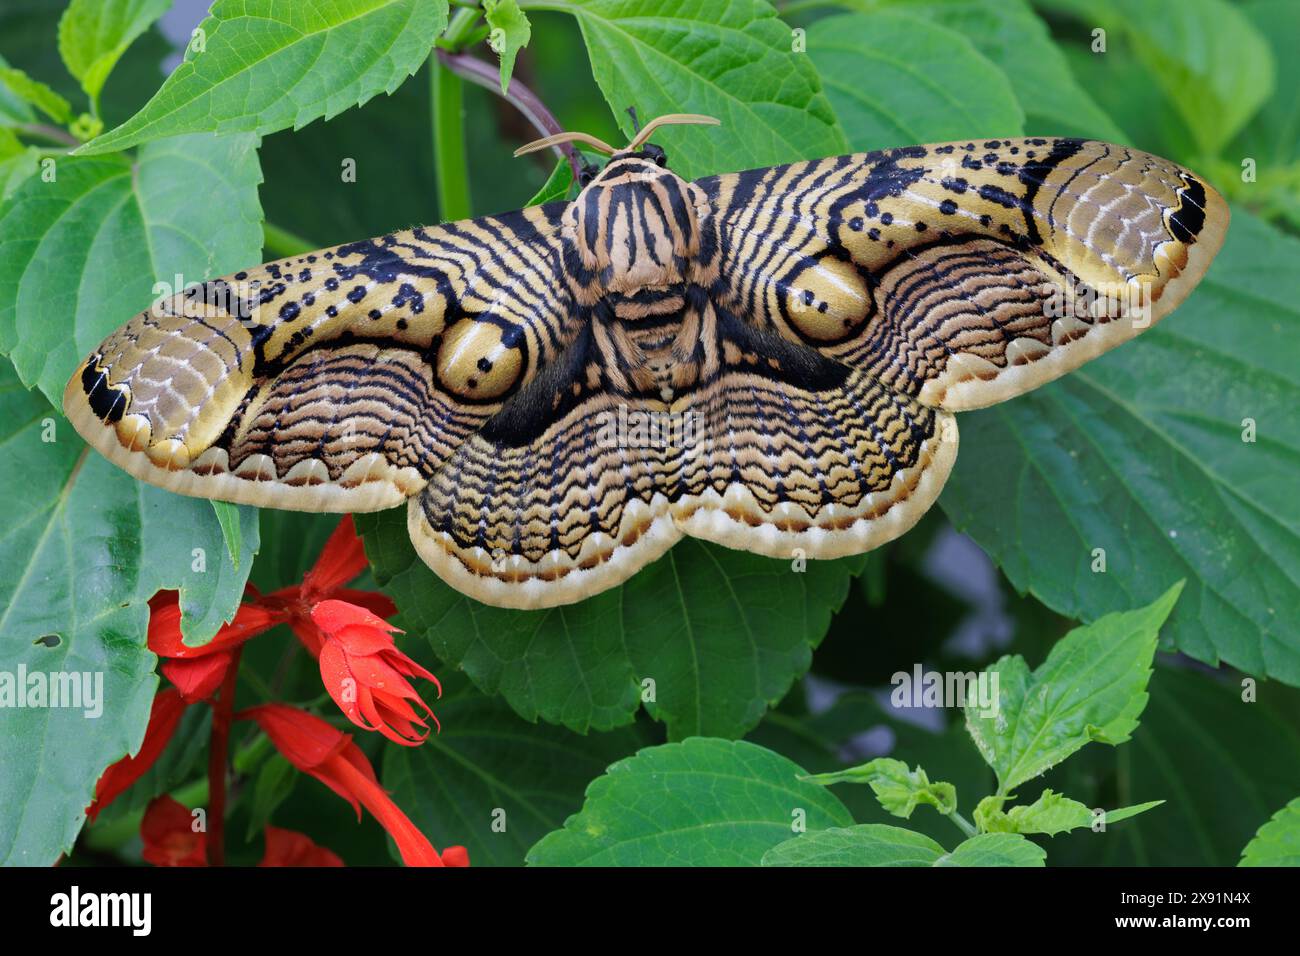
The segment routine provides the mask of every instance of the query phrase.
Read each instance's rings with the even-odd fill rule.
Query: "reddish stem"
[[[242,648],[236,648],[231,654],[231,659],[217,699],[212,705],[212,722],[208,771],[209,781],[207,857],[209,866],[223,866],[225,862],[224,841],[224,822],[229,741],[240,658]]]

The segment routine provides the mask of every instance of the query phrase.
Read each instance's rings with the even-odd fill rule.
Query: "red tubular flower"
[[[258,867],[343,867],[344,863],[338,855],[326,848],[321,847],[304,834],[267,825],[265,829],[265,851],[263,859],[259,862]]]
[[[432,681],[441,695],[441,687],[436,677],[397,649],[390,633],[399,629],[365,609],[340,600],[325,600],[312,609],[311,619],[324,637],[319,657],[322,680],[331,697],[350,720],[364,729],[377,730],[398,744],[411,745],[422,743],[429,733],[428,723],[417,713],[417,707],[437,725],[437,718],[406,678],[419,677]]]
[[[407,866],[443,866],[444,862],[428,840],[393,802],[379,784],[372,766],[350,737],[311,714],[280,704],[264,704],[239,712],[238,718],[255,720],[283,756],[300,771],[312,775],[353,806],[360,818],[360,807],[364,806],[394,839],[402,859]]]
[[[108,767],[96,783],[94,799],[86,811],[88,818],[93,822],[101,811],[145,774],[156,761],[172,737],[187,706],[180,693],[173,688],[165,688],[155,696],[143,742],[137,755],[124,757]]]
[[[302,642],[314,656],[318,656],[325,639],[311,618],[312,608],[322,601],[333,598],[366,608],[381,618],[396,614],[396,607],[387,596],[373,592],[348,589],[341,587],[361,574],[367,566],[362,540],[356,534],[353,517],[347,514],[340,522],[327,541],[316,563],[304,576],[302,584],[281,589],[259,600],[266,607],[282,609],[290,626]]]
[[[157,866],[186,867],[207,866],[206,833],[194,831],[194,819],[190,810],[169,796],[165,795],[154,799],[147,808],[141,826],[141,835],[144,845],[142,855],[145,861]]]
[[[170,682],[177,687],[185,701],[190,703],[210,698],[221,684],[231,663],[233,650],[248,640],[288,618],[284,609],[253,603],[241,604],[233,620],[220,628],[213,640],[202,646],[194,647],[184,644],[180,628],[181,614],[177,592],[167,590],[156,595],[149,601],[151,610],[148,633],[148,645],[151,651],[164,659],[161,669]]]
[[[444,848],[442,855],[444,866],[449,867],[469,867],[470,863],[467,849],[462,846],[457,845]]]

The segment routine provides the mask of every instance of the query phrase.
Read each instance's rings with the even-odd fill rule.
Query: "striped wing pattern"
[[[684,182],[643,154],[620,153],[576,201],[391,235],[262,266],[162,301],[109,337],[81,366],[64,395],[68,416],[94,447],[138,477],[187,494],[301,510],[362,511],[408,502],[408,528],[420,556],[445,580],[469,596],[500,606],[543,607],[575,601],[620,583],[686,534],[771,556],[825,558],[865,551],[906,532],[935,501],[957,456],[956,412],[1009,399],[1063,374],[1159,321],[1190,292],[1223,242],[1229,215],[1221,196],[1187,169],[1126,147],[1090,141],[1030,138],[952,143],[858,154]]]

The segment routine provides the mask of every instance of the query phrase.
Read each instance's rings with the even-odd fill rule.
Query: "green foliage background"
[[[663,130],[672,168],[687,177],[857,150],[974,137],[1080,134],[1135,145],[1195,168],[1233,201],[1233,227],[1208,277],[1178,313],[1136,341],[1028,397],[962,418],[962,455],[938,508],[903,539],[868,556],[807,569],[688,541],[620,589],[571,607],[530,614],[485,608],[442,586],[411,552],[401,510],[360,519],[376,581],[398,602],[405,649],[444,678],[443,733],[416,751],[364,743],[398,802],[438,845],[464,843],[477,865],[533,862],[937,862],[1019,865],[1050,863],[1235,864],[1259,827],[1247,860],[1288,860],[1300,780],[1300,520],[1294,488],[1300,448],[1300,75],[1292,47],[1300,34],[1300,6],[1287,0],[913,0],[731,0],[499,0],[488,22],[503,25],[502,69],[536,91],[564,125],[616,142],[630,134],[629,104],[644,117],[686,111],[718,115],[722,128]],[[0,710],[0,860],[44,865],[74,846],[97,773],[140,742],[156,678],[144,640],[147,598],[160,587],[181,588],[187,638],[202,643],[232,614],[246,576],[266,590],[299,578],[336,519],[211,506],[143,487],[86,450],[56,409],[69,371],[106,333],[152,301],[154,282],[212,277],[276,256],[438,220],[443,212],[491,213],[525,205],[553,172],[548,160],[509,158],[534,132],[501,97],[428,65],[450,11],[436,0],[345,0],[327,5],[218,0],[204,26],[207,45],[163,81],[162,1],[73,2],[68,15],[43,0],[4,0],[0,10],[0,474],[12,518],[0,533],[0,668],[106,670],[107,712],[89,730],[61,711]],[[970,800],[998,788],[958,715],[924,727],[881,705],[895,670],[978,670],[1007,653],[1038,663],[1072,624],[1155,603],[1181,580],[1181,598],[1141,632],[1161,640],[1153,675],[1135,658],[1122,747],[1086,747],[1040,781],[1088,807],[1167,802],[1103,835],[983,833],[954,851],[950,824],[921,809],[902,832],[866,787],[832,795],[797,774],[835,771],[884,749]],[[389,861],[381,831],[275,761],[255,736],[240,741],[236,833],[254,836],[232,859],[255,862],[262,821],[305,831],[353,864]],[[141,808],[159,791],[201,803],[203,725],[195,717],[149,776],[82,835],[73,859],[132,859]],[[315,669],[282,633],[248,645],[239,700],[318,698]],[[656,832],[595,846],[634,814],[619,794],[646,795],[662,773],[682,774],[655,814],[715,812],[713,843]],[[806,807],[818,840],[781,847],[774,822],[760,832],[725,825],[754,812],[787,826],[791,799]],[[964,532],[994,563],[968,555],[960,568],[990,575],[982,598],[943,569]],[[733,802],[706,806],[689,797],[715,773],[737,779]],[[495,58],[465,14],[453,13],[446,35],[491,62]],[[991,614],[1010,622],[992,639],[962,640]],[[200,546],[211,559],[203,574],[177,573]],[[1242,702],[1242,678],[1257,680],[1256,702]]]

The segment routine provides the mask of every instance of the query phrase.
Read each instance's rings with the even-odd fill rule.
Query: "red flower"
[[[469,867],[470,863],[467,849],[462,846],[456,845],[445,848],[442,854],[442,859],[445,867]]]
[[[377,730],[394,742],[407,745],[421,744],[429,733],[428,723],[417,713],[416,706],[437,725],[437,718],[406,678],[419,677],[432,681],[441,695],[441,688],[436,677],[397,649],[390,632],[399,630],[365,609],[340,600],[325,600],[312,609],[311,619],[324,637],[319,657],[322,680],[331,697],[351,721],[366,730]]]
[[[86,811],[88,818],[93,822],[101,811],[145,774],[159,757],[174,734],[187,705],[175,689],[165,688],[155,696],[144,738],[139,751],[133,756],[124,757],[108,767],[100,777],[96,785],[94,798]]]
[[[321,601],[334,598],[369,609],[379,617],[389,617],[396,613],[396,607],[390,599],[379,593],[342,588],[345,584],[360,575],[367,567],[362,540],[357,536],[352,515],[347,515],[340,522],[327,541],[316,563],[306,574],[301,585],[283,588],[258,600],[265,606],[281,609],[294,632],[313,655],[318,656],[325,639],[311,618],[312,608]]]
[[[142,855],[145,861],[157,866],[188,867],[207,866],[206,833],[194,829],[194,818],[190,810],[169,796],[163,795],[151,801],[142,820],[141,835],[144,845]]]
[[[337,854],[316,844],[306,835],[297,832],[266,825],[265,830],[265,854],[258,867],[343,867],[344,863]]]
[[[394,839],[404,863],[409,866],[443,866],[443,861],[431,844],[389,797],[379,784],[372,766],[350,737],[311,714],[280,704],[264,704],[238,713],[238,718],[255,720],[280,752],[300,771],[312,775],[352,805],[360,819],[360,807],[365,806]]]
[[[180,627],[181,613],[177,591],[166,591],[157,593],[149,602],[151,609],[148,632],[148,645],[151,651],[163,658],[162,672],[189,703],[209,699],[221,684],[231,663],[233,651],[249,639],[287,619],[284,611],[254,603],[241,604],[233,620],[220,628],[213,640],[195,648],[184,643]]]

